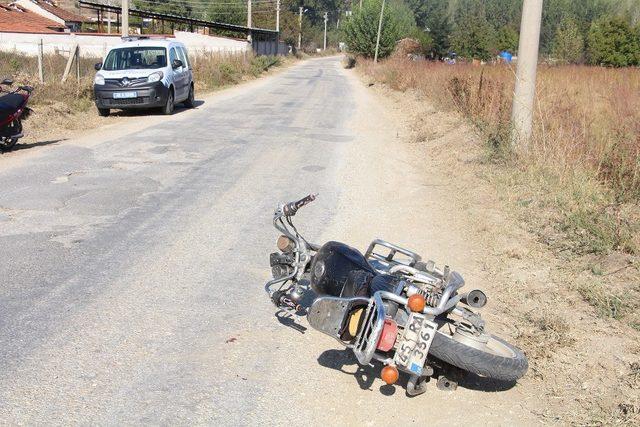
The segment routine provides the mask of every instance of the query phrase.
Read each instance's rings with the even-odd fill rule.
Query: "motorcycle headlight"
[[[100,74],[96,74],[96,75],[94,79],[94,84],[99,85],[104,85],[105,83],[105,81],[104,76],[103,76]]]
[[[163,73],[160,71],[152,73],[148,76],[147,81],[150,83],[152,83],[160,81],[163,77]]]

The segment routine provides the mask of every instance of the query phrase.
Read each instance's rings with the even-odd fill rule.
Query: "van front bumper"
[[[95,102],[98,109],[121,109],[161,107],[166,104],[169,90],[161,81],[157,82],[140,85],[125,87],[114,87],[110,85],[94,85]],[[121,93],[124,92],[136,92],[137,97],[131,98],[114,98],[114,93]]]

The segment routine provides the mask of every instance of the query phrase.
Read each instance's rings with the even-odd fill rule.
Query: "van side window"
[[[179,52],[182,60],[186,67],[190,69],[190,64],[187,52],[185,48],[183,47],[179,47]]]
[[[171,48],[169,54],[169,64],[172,66],[174,60],[178,58],[176,54],[175,48]]]

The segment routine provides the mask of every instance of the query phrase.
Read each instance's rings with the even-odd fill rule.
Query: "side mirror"
[[[94,65],[94,69],[97,71],[101,70],[103,64],[101,63],[103,62],[99,62]]]
[[[174,59],[172,63],[172,68],[174,69],[179,68],[183,66],[183,62],[179,59]]]
[[[1,83],[0,81],[0,84],[10,86],[13,84],[13,81],[14,80],[6,78],[8,79],[4,79]]]

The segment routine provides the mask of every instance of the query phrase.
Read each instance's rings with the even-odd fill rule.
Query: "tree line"
[[[393,0],[385,17],[385,28],[393,37],[409,37],[419,31],[425,52],[433,58],[440,58],[455,53],[461,57],[484,60],[488,60],[504,50],[517,55],[522,0]],[[540,43],[541,55],[550,60],[562,63],[587,63],[595,65],[621,66],[640,65],[640,0],[545,0],[544,4]],[[347,38],[357,46],[361,46],[360,39],[366,39],[361,21],[371,12],[366,7],[360,12],[356,10],[351,28],[346,28]],[[406,6],[414,13],[415,27],[399,32],[396,15],[403,15]],[[371,50],[358,48],[358,53],[371,56]],[[374,4],[379,8],[379,0],[369,0]],[[390,46],[385,46],[384,53],[389,52]]]
[[[380,53],[381,58],[390,54],[399,39],[409,37],[419,40],[425,54],[435,59],[455,53],[462,58],[488,60],[504,50],[517,55],[522,0],[388,0],[384,14]],[[544,0],[540,52],[544,58],[561,63],[586,63],[595,65],[624,66],[640,65],[640,0]],[[299,6],[303,7],[302,23],[303,47],[310,49],[321,46],[324,28],[324,11],[329,13],[328,36],[330,46],[337,46],[339,41],[344,41],[354,53],[373,57],[381,0],[281,0],[280,38],[286,43],[296,45],[299,31]],[[246,0],[132,0],[136,6],[163,12],[243,25],[247,23]],[[253,25],[262,28],[275,28],[275,0],[253,0]]]

